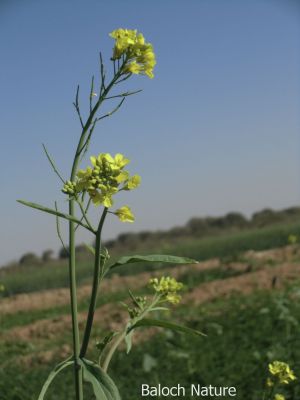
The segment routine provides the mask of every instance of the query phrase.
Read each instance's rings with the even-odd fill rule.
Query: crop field
[[[300,378],[300,244],[287,245],[288,234],[300,235],[300,224],[283,224],[269,227],[196,240],[183,240],[175,245],[167,244],[161,246],[160,251],[188,256],[201,260],[199,264],[163,267],[159,266],[133,265],[123,272],[121,268],[106,280],[99,297],[88,358],[97,360],[98,354],[95,344],[104,333],[123,326],[128,314],[120,302],[129,302],[128,287],[137,295],[148,294],[147,284],[151,276],[171,275],[185,284],[181,304],[172,307],[172,321],[176,321],[204,332],[206,337],[188,336],[154,328],[141,328],[134,334],[132,351],[127,355],[124,347],[118,352],[111,365],[111,374],[118,386],[124,400],[137,400],[141,398],[141,384],[173,386],[179,383],[186,387],[193,384],[236,387],[238,400],[250,400],[261,399],[268,371],[268,363],[277,360],[288,362],[295,372],[296,376]],[[66,264],[56,261],[42,266],[28,266],[0,271],[0,281],[6,287],[0,302],[0,354],[1,360],[0,381],[0,400],[36,400],[43,382],[55,364],[71,355],[71,322],[69,310],[69,297]],[[81,330],[89,301],[91,266],[88,260],[82,260],[78,265],[79,322]],[[46,398],[50,400],[73,400],[72,371],[67,370],[55,381]],[[299,380],[283,389],[286,399],[295,400],[300,398]],[[93,395],[87,391],[85,399],[93,400]],[[170,315],[164,315],[164,319],[171,319]],[[157,311],[159,317],[164,311]]]

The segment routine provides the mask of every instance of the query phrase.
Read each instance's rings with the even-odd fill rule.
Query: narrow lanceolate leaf
[[[110,332],[105,336],[101,342],[97,342],[96,344],[96,348],[99,350],[100,354],[101,355],[107,345],[112,341],[113,337],[117,335],[119,333],[111,331],[113,332]]]
[[[75,360],[67,359],[56,366],[50,373],[42,388],[42,389],[38,398],[38,400],[43,400],[46,393],[50,385],[56,376],[65,368],[73,364]]]
[[[160,327],[168,329],[179,332],[201,336],[207,336],[207,335],[197,330],[173,323],[166,321],[154,319],[142,319],[129,328],[128,332],[129,332],[138,327],[148,327],[153,326]]]
[[[38,204],[22,200],[16,200],[20,203],[24,205],[41,211],[63,218],[67,220],[72,221],[80,225],[94,233],[95,233],[92,229],[82,222],[74,217],[68,214],[63,213],[46,207]]]
[[[116,262],[109,267],[109,269],[113,269],[120,266],[128,264],[140,262],[159,263],[183,264],[192,264],[197,263],[197,261],[189,258],[169,255],[160,255],[154,254],[156,255],[140,255],[126,256],[122,257]]]
[[[92,246],[88,244],[84,243],[84,244],[88,251],[89,250],[95,257],[95,248]]]
[[[111,378],[99,367],[99,365],[93,362],[86,359],[81,359],[80,363],[83,369],[83,379],[92,385],[93,390],[96,400],[121,400],[119,392],[115,384]]]

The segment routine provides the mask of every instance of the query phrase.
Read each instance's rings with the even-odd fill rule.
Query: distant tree
[[[244,227],[248,225],[248,221],[243,214],[236,212],[231,212],[227,214],[226,214],[224,218],[225,222],[226,222],[225,224],[226,226],[239,227]]]
[[[208,228],[208,224],[206,219],[202,218],[194,217],[187,222],[186,226],[188,230],[191,234],[200,234],[200,235],[206,232]]]
[[[116,241],[114,240],[109,240],[105,242],[104,245],[107,249],[111,249],[115,247],[116,243]]]
[[[271,209],[267,208],[253,214],[251,222],[256,226],[260,227],[263,226],[276,222],[281,219],[280,218],[279,213],[275,213],[277,212]]]
[[[75,251],[78,258],[83,259],[87,258],[92,254],[85,244],[80,244],[75,247]]]
[[[153,234],[152,232],[148,231],[142,231],[138,233],[139,237],[139,238],[142,242],[148,240]]]
[[[27,253],[26,253],[20,258],[19,263],[21,265],[33,265],[39,263],[40,261],[39,257],[34,253],[33,252],[29,252]]]
[[[139,239],[138,234],[134,233],[129,233],[123,233],[119,235],[118,234],[117,240],[118,244],[119,244],[126,247],[131,250],[135,250],[138,246],[139,242]]]
[[[176,227],[176,226],[172,228],[168,231],[168,236],[171,238],[176,238],[184,236],[187,234],[187,230],[185,228],[181,227]]]
[[[42,254],[42,260],[45,262],[49,261],[53,259],[53,254],[54,254],[53,250],[49,249],[47,250],[45,250]]]

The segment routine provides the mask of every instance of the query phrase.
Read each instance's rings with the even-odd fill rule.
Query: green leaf
[[[83,376],[84,380],[92,385],[93,390],[96,400],[121,400],[119,392],[115,384],[111,378],[99,367],[99,365],[93,362],[86,359],[81,359],[80,363],[83,369]]]
[[[48,152],[46,147],[43,143],[42,145],[48,160],[50,163],[54,171],[62,182],[64,184],[65,184],[65,180],[63,179],[56,166],[53,160],[49,154],[49,152]]]
[[[108,269],[113,269],[119,266],[120,266],[133,263],[142,262],[160,263],[183,264],[192,264],[197,263],[197,261],[189,258],[169,255],[135,255],[131,256],[127,256],[121,257],[118,261],[111,265]]]
[[[207,335],[197,330],[173,323],[166,321],[154,319],[142,319],[130,327],[128,331],[129,332],[138,327],[146,327],[153,326],[160,327],[188,334],[191,334],[201,336],[207,336]]]
[[[88,251],[89,250],[95,257],[95,248],[92,246],[88,244],[84,243],[84,244]]]
[[[65,368],[73,364],[74,364],[74,360],[68,359],[58,364],[50,373],[48,377],[43,386],[38,398],[38,400],[43,400],[46,393],[50,385],[56,376]]]
[[[132,341],[133,331],[130,331],[130,332],[126,334],[125,339],[124,338],[126,345],[126,353],[129,354],[130,350],[131,352],[132,346]]]
[[[110,332],[106,335],[104,337],[102,341],[96,343],[96,348],[100,351],[100,355],[102,353],[106,346],[110,343],[114,336],[115,336],[119,333],[111,331],[113,332]]]
[[[137,300],[133,293],[132,294],[131,290],[128,290],[128,292],[132,301],[136,307],[139,307],[137,308],[141,309],[141,305],[140,304]]]
[[[127,324],[126,329],[127,329],[127,333],[124,339],[126,346],[126,353],[129,354],[130,350],[131,352],[132,344],[133,330],[130,329],[131,325],[131,321],[130,320]]]
[[[74,222],[82,226],[92,232],[95,233],[92,229],[82,222],[74,217],[68,214],[67,214],[51,209],[38,204],[22,200],[16,200],[20,203],[26,206],[57,216]]]

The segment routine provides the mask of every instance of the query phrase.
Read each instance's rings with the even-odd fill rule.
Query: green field
[[[111,374],[117,383],[124,400],[141,400],[140,390],[143,383],[154,385],[161,383],[166,386],[173,386],[178,383],[187,387],[191,384],[222,386],[236,386],[238,400],[260,400],[266,379],[268,362],[279,360],[289,362],[300,379],[300,276],[284,280],[276,271],[281,265],[289,264],[293,267],[299,265],[299,253],[297,245],[291,250],[287,259],[266,258],[260,261],[259,257],[249,260],[243,253],[248,250],[263,250],[282,247],[283,258],[288,234],[300,234],[300,224],[284,224],[262,229],[258,229],[203,239],[182,241],[175,245],[165,244],[159,249],[163,252],[183,255],[203,260],[218,257],[221,261],[219,266],[195,272],[192,267],[181,275],[180,279],[186,286],[183,298],[208,285],[217,282],[221,286],[225,286],[229,280],[237,279],[237,290],[241,285],[241,277],[252,282],[251,274],[264,270],[271,271],[270,276],[276,275],[280,284],[272,286],[268,284],[266,290],[254,289],[246,295],[242,290],[199,303],[184,301],[182,305],[174,307],[169,318],[205,332],[208,337],[202,338],[173,333],[158,331],[144,340],[147,330],[142,327],[130,354],[126,355],[124,349],[118,352],[111,366]],[[0,382],[0,400],[36,400],[42,384],[52,367],[70,352],[71,334],[70,326],[67,322],[65,329],[60,328],[60,320],[69,314],[69,304],[54,304],[44,308],[17,310],[1,316],[1,331],[0,354],[1,359]],[[11,294],[26,293],[30,296],[47,288],[62,288],[67,286],[67,266],[57,261],[47,265],[19,267],[12,271],[1,271],[0,280],[7,287],[2,301],[9,302]],[[74,400],[71,369],[60,376],[45,399],[54,400]],[[98,301],[98,307],[129,300],[126,287],[119,286],[117,290],[105,293]],[[97,351],[94,344],[104,332],[102,327],[101,318],[95,322],[89,357],[97,360]],[[78,276],[80,284],[86,284],[91,273],[91,264],[87,261],[78,263]],[[287,400],[298,400],[300,396],[299,378],[294,384],[285,387],[283,391]],[[133,274],[150,269],[145,265],[129,267],[125,274]],[[87,311],[88,297],[83,297],[79,303],[79,312]],[[234,263],[252,266],[248,272],[245,268],[230,268]],[[44,328],[38,332],[34,330],[35,324],[46,321]],[[138,287],[134,292],[138,294],[147,293],[148,288]],[[92,400],[93,396],[88,387],[84,398]],[[118,315],[112,309],[112,320],[118,320]],[[151,266],[155,271],[162,266]],[[188,394],[185,399],[193,399]]]
[[[291,234],[300,236],[300,223],[289,223],[287,224],[276,224],[270,227],[250,229],[249,230],[198,239],[183,239],[173,245],[167,242],[158,244],[155,247],[141,251],[145,253],[149,252],[167,254],[171,254],[189,257],[201,261],[216,257],[224,259],[237,259],[242,252],[249,250],[261,250],[285,246],[288,242],[287,237]],[[51,288],[68,287],[69,277],[68,269],[66,261],[56,260],[49,263],[45,263],[41,265],[29,265],[17,267],[13,269],[0,269],[0,281],[5,287],[4,295],[11,295],[21,293],[28,293]],[[77,278],[78,284],[88,283],[91,277],[92,262],[90,258],[86,260],[80,260],[77,264]],[[138,263],[140,265],[130,265],[123,270],[119,269],[117,274],[133,274],[155,268],[159,269],[163,268],[163,265],[149,267],[149,264]],[[131,251],[126,254],[136,254]],[[114,254],[112,254],[112,260],[114,260]]]

